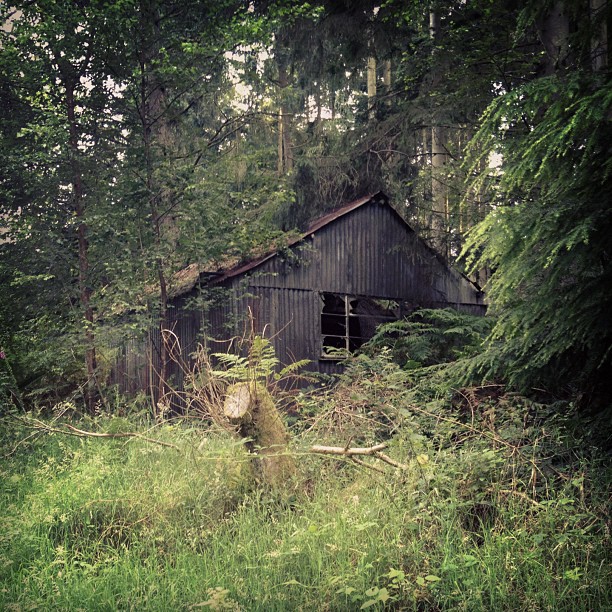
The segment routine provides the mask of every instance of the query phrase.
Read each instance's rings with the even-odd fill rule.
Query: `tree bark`
[[[442,177],[443,169],[447,162],[447,153],[445,145],[445,130],[436,114],[435,110],[432,110],[431,145],[431,155],[430,160],[431,172],[431,243],[435,250],[448,259],[447,223],[448,213],[448,190]],[[438,13],[432,10],[429,15],[430,35],[433,44],[432,55],[433,59],[431,81],[433,90],[439,85],[441,79],[439,72],[436,47],[440,36],[440,19]]]
[[[431,141],[431,158],[432,180],[431,184],[432,198],[432,223],[431,227],[433,236],[432,243],[437,252],[446,258],[448,257],[447,234],[448,200],[448,191],[442,176],[447,160],[447,154],[444,145],[444,140],[445,136],[443,127],[438,125],[432,126]]]
[[[593,71],[602,71],[606,69],[608,65],[608,45],[607,22],[607,0],[590,0],[590,15],[592,36],[591,37],[591,61]]]
[[[154,368],[156,396],[154,406],[157,417],[161,410],[160,403],[169,391],[167,383],[170,358],[164,338],[164,330],[168,328],[168,296],[164,257],[161,253],[164,239],[163,214],[163,189],[155,177],[155,167],[157,163],[155,147],[168,146],[171,138],[164,118],[165,110],[165,93],[162,85],[155,73],[153,65],[159,58],[161,34],[159,30],[159,16],[156,2],[144,0],[141,4],[141,30],[142,34],[140,54],[141,81],[140,86],[140,111],[142,130],[142,139],[145,162],[145,180],[149,203],[149,210],[156,249],[158,254],[155,260],[156,273],[159,284],[158,306],[159,310],[157,321],[159,344],[158,348],[159,368]]]
[[[392,79],[392,75],[391,60],[386,58],[383,63],[383,82],[384,94],[386,97],[386,106],[390,106],[391,102],[390,95],[391,91]]]
[[[543,72],[545,76],[550,76],[565,66],[567,62],[569,51],[569,20],[564,10],[564,4],[560,1],[556,1],[546,16],[540,26],[540,35],[545,51],[545,58],[543,68]]]
[[[376,116],[377,79],[377,63],[374,56],[370,56],[368,59],[367,68],[367,87],[368,109],[368,120],[371,121],[375,120]]]
[[[348,457],[355,461],[357,456],[373,456],[396,468],[407,469],[407,466],[394,460],[382,452],[388,446],[385,442],[377,445],[369,447],[336,447],[317,445],[312,446],[310,451],[315,453]],[[371,468],[372,466],[359,461],[359,464]]]
[[[281,56],[277,57],[278,74],[279,102],[278,135],[278,170],[279,178],[290,172],[293,168],[293,158],[290,115],[285,99],[285,90],[290,84],[290,80],[285,58]]]
[[[65,68],[60,70],[61,76],[65,89],[65,98],[69,135],[68,140],[72,178],[73,196],[73,206],[77,221],[78,265],[78,277],[79,297],[84,319],[85,361],[87,376],[85,395],[85,401],[88,412],[93,413],[95,408],[96,390],[96,377],[97,361],[94,330],[94,315],[91,299],[92,290],[89,277],[89,245],[87,235],[87,226],[85,215],[84,189],[82,168],[79,159],[79,129],[76,114],[75,87],[77,80],[77,75],[68,73],[73,71]]]

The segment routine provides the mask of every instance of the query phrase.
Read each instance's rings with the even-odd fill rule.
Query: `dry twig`
[[[381,451],[387,447],[387,443],[382,443],[371,447],[348,447],[348,445],[343,447],[334,447],[330,446],[314,445],[310,448],[310,452],[321,454],[344,456],[351,458],[355,462],[368,467],[372,467],[362,461],[357,459],[358,456],[373,456],[394,467],[401,469],[407,469],[407,466],[394,460]]]

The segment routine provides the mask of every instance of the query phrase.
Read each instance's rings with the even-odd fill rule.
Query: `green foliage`
[[[72,609],[134,608],[155,610],[200,608],[256,610],[319,609],[323,603],[331,609],[604,609],[610,606],[611,578],[606,561],[610,541],[606,526],[610,463],[589,441],[589,429],[572,427],[573,411],[541,406],[499,389],[471,389],[443,397],[429,396],[428,410],[440,409],[425,415],[406,393],[411,385],[408,373],[389,360],[363,356],[353,375],[342,380],[336,396],[323,396],[314,420],[329,425],[303,434],[295,442],[303,491],[280,495],[249,488],[248,457],[243,446],[218,431],[176,423],[151,428],[145,423],[105,417],[89,418],[78,427],[99,432],[134,431],[178,446],[178,450],[153,444],[141,438],[106,440],[34,433],[24,420],[2,419],[1,451],[4,457],[0,491],[0,606]],[[396,429],[387,452],[408,467],[379,473],[304,452],[311,441],[346,440],[351,434],[335,416],[351,408],[350,396],[367,393],[372,409],[362,413],[363,431],[372,426],[375,406],[385,404]],[[374,441],[390,435],[373,427]]]
[[[0,93],[2,99],[0,128],[2,177],[0,209],[3,225],[0,243],[0,278],[4,298],[0,307],[0,327],[11,332],[6,344],[14,356],[16,381],[34,391],[33,400],[43,403],[50,395],[56,401],[82,386],[87,374],[77,360],[84,360],[84,330],[94,333],[94,342],[99,342],[97,323],[113,324],[112,315],[136,310],[146,315],[133,318],[140,328],[149,329],[160,300],[152,289],[159,283],[159,262],[167,279],[188,263],[212,261],[223,255],[245,255],[270,238],[269,222],[247,232],[244,227],[264,200],[283,197],[284,191],[268,180],[257,195],[260,201],[236,197],[237,186],[227,176],[236,173],[231,149],[241,140],[242,112],[233,106],[222,48],[232,48],[249,35],[244,3],[229,0],[208,6],[200,2],[166,3],[104,2],[95,1],[83,6],[58,2],[18,2],[0,9],[1,30]],[[88,298],[96,324],[84,323],[79,301]],[[67,84],[74,85],[74,121],[69,119]],[[78,203],[74,183],[77,173],[83,193]]]
[[[473,356],[481,351],[483,341],[493,324],[492,318],[467,314],[449,308],[447,309],[423,309],[416,311],[405,319],[381,325],[371,340],[365,345],[364,350],[370,354],[375,354],[385,347],[389,349],[394,360],[406,369],[411,369],[453,361]]]
[[[611,339],[610,86],[608,76],[583,71],[532,81],[541,62],[537,23],[551,3],[530,3],[521,13],[514,2],[436,2],[443,36],[432,42],[428,32],[428,5],[402,2],[358,3],[118,2],[61,3],[13,2],[27,14],[12,34],[3,27],[0,58],[2,210],[9,232],[0,246],[2,344],[9,358],[0,364],[0,580],[1,609],[402,609],[611,609],[609,517],[610,462],[596,444],[610,444],[605,413],[589,423],[565,402],[539,404],[495,384],[461,389],[467,378],[504,378],[519,386],[599,383],[609,372]],[[444,170],[452,249],[460,249],[464,229],[491,207],[495,210],[472,234],[467,250],[472,264],[495,269],[489,292],[497,318],[475,318],[449,311],[424,311],[382,328],[362,354],[350,362],[338,385],[298,399],[293,410],[303,417],[295,443],[303,489],[288,497],[251,489],[245,448],[222,433],[183,422],[154,427],[127,417],[96,417],[77,424],[96,433],[121,434],[132,431],[173,444],[173,449],[135,438],[97,439],[43,433],[44,421],[16,420],[13,407],[20,385],[41,405],[56,404],[54,427],[77,409],[67,398],[83,380],[81,324],[75,280],[78,273],[67,126],[58,71],[87,65],[87,79],[76,87],[82,146],[77,156],[85,185],[92,299],[101,320],[117,310],[150,308],[154,298],[148,293],[160,258],[168,275],[188,263],[216,260],[227,254],[243,257],[278,235],[271,229],[305,223],[312,214],[387,184],[393,201],[410,203],[406,214],[422,228],[431,206],[430,126],[445,126],[449,161]],[[282,370],[268,340],[258,337],[246,355],[217,355],[225,380],[274,383],[304,363]],[[308,454],[310,443],[371,444],[383,441],[404,470],[377,471],[374,457],[360,465]],[[372,118],[366,107],[364,63],[369,56],[393,60],[391,89],[380,87]],[[570,47],[585,66],[592,39],[591,24],[566,2],[574,21]],[[202,367],[189,380],[196,401],[218,402],[224,390]],[[293,170],[281,177],[277,165],[279,110],[285,108]],[[479,115],[489,101],[466,170],[473,179],[462,203],[458,194],[464,148]],[[502,156],[500,169],[487,169],[492,153]],[[286,69],[287,86],[277,83],[281,65]],[[0,6],[3,24],[12,7]]]
[[[431,129],[443,134],[447,162],[439,172],[446,191],[449,253],[460,252],[466,229],[494,206],[495,212],[472,235],[468,248],[473,264],[492,265],[497,271],[489,290],[500,317],[478,369],[481,376],[505,376],[524,388],[548,376],[548,381],[597,378],[609,364],[610,329],[605,321],[609,303],[609,194],[609,84],[606,76],[576,70],[559,77],[534,79],[542,67],[541,27],[551,4],[477,0],[465,4],[443,0],[431,5],[390,1],[382,3],[282,2],[175,2],[91,1],[85,7],[52,0],[42,3],[19,1],[0,9],[2,50],[0,61],[2,212],[11,241],[0,244],[0,280],[8,298],[0,307],[0,324],[31,340],[33,358],[23,355],[22,364],[53,363],[37,349],[45,343],[44,325],[50,326],[49,336],[83,333],[83,314],[74,305],[88,293],[98,321],[126,307],[156,313],[160,299],[149,289],[188,264],[247,257],[278,237],[278,231],[305,224],[314,214],[383,187],[426,238],[432,205]],[[563,6],[571,21],[572,68],[587,65],[594,31],[589,15],[566,2]],[[392,331],[411,344],[413,365],[439,360],[427,331]],[[364,65],[371,56],[378,62],[378,94],[369,113]],[[80,269],[77,234],[82,221],[87,228],[87,271]],[[83,182],[83,215],[77,219],[72,184],[76,168]],[[75,82],[76,123],[67,119],[66,83]],[[428,30],[430,9],[440,16],[440,34],[434,41]],[[67,380],[74,381],[84,373],[62,356]],[[572,354],[587,362],[583,372],[570,377]],[[502,171],[488,172],[490,153],[502,154]],[[480,125],[468,164],[462,165],[467,143]],[[83,146],[71,148],[71,124]],[[287,150],[278,169],[279,135]],[[23,380],[39,377],[40,370],[24,370]],[[477,179],[466,189],[462,182],[466,172]],[[391,66],[391,84],[380,77]],[[27,334],[39,320],[38,335]]]
[[[612,89],[601,74],[575,73],[567,76],[539,79],[502,96],[489,107],[473,144],[474,172],[482,159],[492,154],[501,154],[503,161],[500,171],[480,173],[473,187],[476,191],[486,189],[494,204],[494,210],[469,236],[467,251],[474,268],[488,266],[495,271],[486,289],[498,320],[489,338],[489,351],[483,355],[482,372],[487,375],[502,375],[522,389],[532,385],[577,382],[585,389],[603,379],[611,358],[612,329],[609,314],[612,310],[612,267],[611,260],[612,212],[608,204],[612,195],[612,163],[610,158]]]
[[[255,335],[249,342],[247,356],[230,353],[215,353],[214,356],[225,368],[212,370],[211,374],[223,380],[234,382],[264,382],[268,385],[272,382],[277,382],[296,374],[298,370],[306,366],[311,361],[307,360],[297,361],[279,369],[280,361],[276,356],[274,348],[270,340],[259,335]]]
[[[84,378],[84,349],[79,337],[71,333],[73,329],[70,321],[60,320],[53,316],[42,315],[31,320],[22,322],[16,329],[11,330],[7,343],[7,347],[11,370],[14,376],[15,390],[19,392],[26,406],[31,407],[49,407],[70,396],[82,397],[80,386]]]
[[[23,408],[23,402],[9,358],[2,347],[0,345],[0,416],[6,415],[8,412],[13,411],[16,407]]]

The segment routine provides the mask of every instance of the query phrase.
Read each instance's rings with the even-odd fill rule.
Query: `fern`
[[[248,356],[244,356],[227,353],[215,353],[214,355],[225,368],[213,370],[213,374],[222,379],[237,382],[256,381],[267,380],[274,374],[275,370],[280,363],[276,357],[274,349],[269,340],[258,335],[253,338],[248,351]]]
[[[293,362],[279,370],[280,362],[276,356],[274,348],[270,340],[256,334],[251,340],[247,356],[225,353],[215,353],[214,356],[224,368],[211,371],[213,375],[223,380],[234,382],[264,382],[268,385],[271,381],[279,382],[297,374],[299,370],[311,362],[305,359]]]
[[[406,369],[445,363],[476,354],[481,348],[483,341],[494,322],[489,318],[472,315],[449,309],[424,309],[417,311],[405,319],[381,325],[371,340],[365,345],[364,350],[370,354],[389,349],[394,360],[399,363]]]

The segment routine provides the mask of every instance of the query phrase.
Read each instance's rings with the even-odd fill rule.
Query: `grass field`
[[[345,390],[363,419],[339,421],[342,392],[309,405],[316,427],[295,426],[293,447],[299,468],[296,479],[275,492],[252,483],[248,456],[240,440],[202,423],[170,422],[153,428],[129,419],[103,416],[80,423],[80,427],[99,432],[139,431],[174,448],[139,438],[99,439],[32,430],[33,419],[3,418],[0,508],[0,609],[5,610],[279,610],[603,610],[612,608],[608,502],[610,474],[603,457],[593,453],[581,460],[562,426],[513,432],[478,421],[465,426],[448,421],[441,437],[430,434],[427,420],[397,409],[387,453],[406,467],[400,470],[379,462],[380,471],[307,452],[311,442],[339,441],[346,432],[365,443],[382,434],[371,389],[366,408],[358,387]],[[491,410],[501,411],[498,401],[486,405]]]

